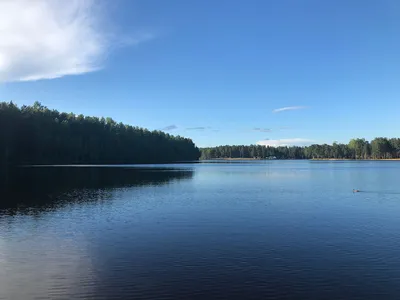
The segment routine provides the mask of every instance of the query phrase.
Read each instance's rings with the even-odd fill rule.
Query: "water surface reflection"
[[[0,191],[1,197],[0,206],[0,210],[7,210],[8,214],[21,213],[44,210],[56,209],[71,202],[103,201],[111,198],[111,194],[119,189],[144,186],[157,186],[174,182],[180,180],[189,179],[193,177],[193,170],[189,168],[182,169],[176,168],[157,167],[153,168],[129,167],[78,167],[71,166],[69,167],[23,167],[6,169],[0,172]]]
[[[275,162],[190,164],[120,168],[36,168],[15,170],[2,178],[0,209],[0,299],[306,299],[400,299],[400,259],[398,253],[400,246],[400,187],[398,183],[399,163],[362,162],[318,163],[289,161]],[[353,187],[366,192],[352,193]]]

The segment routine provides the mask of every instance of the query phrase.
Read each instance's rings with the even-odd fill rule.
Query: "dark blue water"
[[[14,170],[3,176],[0,199],[0,299],[379,299],[400,299],[400,162],[347,162],[263,161],[261,162],[187,164],[123,168],[35,168]],[[361,193],[353,193],[352,189],[360,189]]]

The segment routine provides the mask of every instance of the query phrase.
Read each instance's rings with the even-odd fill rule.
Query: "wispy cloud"
[[[23,81],[58,78],[67,75],[75,75],[95,71],[102,68],[106,56],[112,47],[136,44],[154,37],[150,34],[142,32],[138,35],[130,36],[123,41],[109,31],[105,25],[105,14],[98,0],[0,0],[0,82]]]
[[[268,128],[259,128],[255,127],[257,128],[253,128],[254,131],[265,132],[271,132],[272,130]]]
[[[188,127],[190,128],[186,128],[186,130],[204,130],[207,128],[205,127]]]
[[[153,39],[156,38],[156,34],[155,34],[152,32],[143,31],[139,31],[131,35],[122,37],[119,38],[119,42],[121,46],[135,46],[139,44]]]
[[[275,139],[277,140],[268,139],[257,142],[258,145],[262,145],[275,147],[282,146],[295,146],[293,145],[299,146],[303,146],[312,144],[314,141],[309,139],[297,138],[293,138],[291,139]]]
[[[167,126],[163,128],[159,129],[162,131],[169,131],[179,128],[175,125],[171,125]]]
[[[276,109],[273,110],[274,113],[277,113],[286,111],[297,110],[304,109],[307,107],[305,106],[290,106],[288,107],[284,107]]]

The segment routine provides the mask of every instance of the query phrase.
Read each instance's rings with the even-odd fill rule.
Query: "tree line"
[[[276,147],[256,145],[250,145],[248,146],[242,145],[210,147],[201,149],[201,159],[236,158],[251,158],[266,159],[270,158],[285,159],[391,159],[400,158],[400,138],[390,138],[378,137],[369,142],[362,138],[353,139],[347,144],[338,143],[334,142],[332,145],[324,144],[315,144],[303,147],[297,146],[283,147],[285,146]]]
[[[172,162],[198,160],[200,156],[200,152],[191,139],[170,135],[161,131],[153,131],[116,122],[110,118],[102,118],[79,115],[51,110],[37,102],[32,105],[19,107],[11,102],[0,102],[0,125],[2,129],[0,133],[0,165],[53,164],[117,164],[168,163]]]

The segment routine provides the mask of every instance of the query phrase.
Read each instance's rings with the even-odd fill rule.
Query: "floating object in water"
[[[357,189],[353,189],[353,193],[359,192],[361,191]]]

